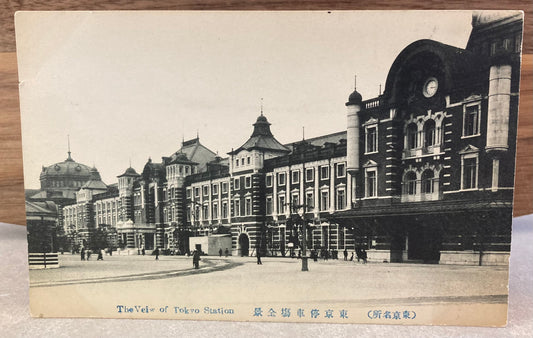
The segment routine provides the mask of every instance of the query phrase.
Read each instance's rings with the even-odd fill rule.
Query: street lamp
[[[302,271],[308,271],[308,259],[306,253],[307,246],[306,239],[307,230],[305,216],[305,204],[298,209],[298,214],[300,217],[302,221],[302,258],[301,256],[302,262]]]

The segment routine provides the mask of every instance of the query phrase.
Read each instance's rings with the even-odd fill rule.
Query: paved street
[[[105,256],[103,261],[80,261],[79,257],[65,254],[61,258],[61,268],[57,269],[30,271],[32,310],[51,317],[58,313],[84,316],[96,307],[102,308],[106,316],[118,316],[116,307],[121,304],[126,306],[141,305],[178,307],[219,308],[243,309],[248,312],[259,306],[266,306],[270,308],[295,307],[309,304],[337,309],[366,309],[373,306],[386,307],[425,306],[429,305],[447,308],[461,306],[465,309],[471,306],[482,304],[497,306],[498,310],[506,309],[507,296],[507,267],[492,267],[378,263],[364,265],[359,263],[340,260],[309,262],[309,272],[300,272],[301,262],[296,259],[263,257],[263,265],[257,265],[254,257],[203,257],[200,270],[192,270],[192,257],[161,256],[158,262],[151,256]],[[196,318],[178,313],[179,318]],[[60,304],[50,308],[50,304]],[[212,319],[230,319],[218,317]]]

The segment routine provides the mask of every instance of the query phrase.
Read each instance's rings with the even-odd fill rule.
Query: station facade
[[[65,229],[75,229],[88,238],[92,230],[102,226],[116,230],[120,245],[130,248],[166,249],[183,253],[188,250],[187,236],[228,235],[232,241],[231,254],[244,256],[257,254],[284,256],[301,248],[302,236],[306,236],[308,249],[322,251],[367,250],[369,261],[469,264],[508,264],[510,248],[522,29],[522,15],[496,16],[474,13],[470,38],[465,49],[430,40],[419,40],[406,47],[397,57],[389,70],[383,94],[366,100],[355,90],[345,104],[346,131],[282,145],[274,136],[266,117],[261,110],[248,140],[222,158],[202,145],[198,138],[184,142],[179,150],[157,163],[149,159],[140,174],[130,167],[118,177],[118,184],[107,186],[99,184],[95,176],[76,191],[76,200],[62,207],[61,222]],[[307,229],[306,235],[301,232],[305,222]]]

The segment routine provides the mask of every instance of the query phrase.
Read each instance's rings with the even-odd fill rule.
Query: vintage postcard
[[[90,317],[199,320],[504,326],[507,319],[508,282],[523,18],[521,11],[465,11],[127,12],[20,12],[15,15],[20,88],[27,215],[31,314],[40,317]]]

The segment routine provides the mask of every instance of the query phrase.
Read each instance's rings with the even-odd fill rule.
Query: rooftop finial
[[[356,84],[357,80],[357,76],[355,74],[354,77],[354,90],[356,90],[356,86],[357,82]]]
[[[263,98],[261,98],[261,103],[260,108],[261,112],[261,116],[263,116]]]
[[[305,141],[305,126],[302,126],[302,140]]]
[[[131,168],[131,156],[129,159],[129,168]]]
[[[199,139],[199,129],[197,129],[197,133],[196,138]]]
[[[381,84],[379,84],[379,95],[381,95]]]
[[[70,141],[69,134],[67,135],[68,145],[68,160],[72,160],[71,155],[70,145]]]

